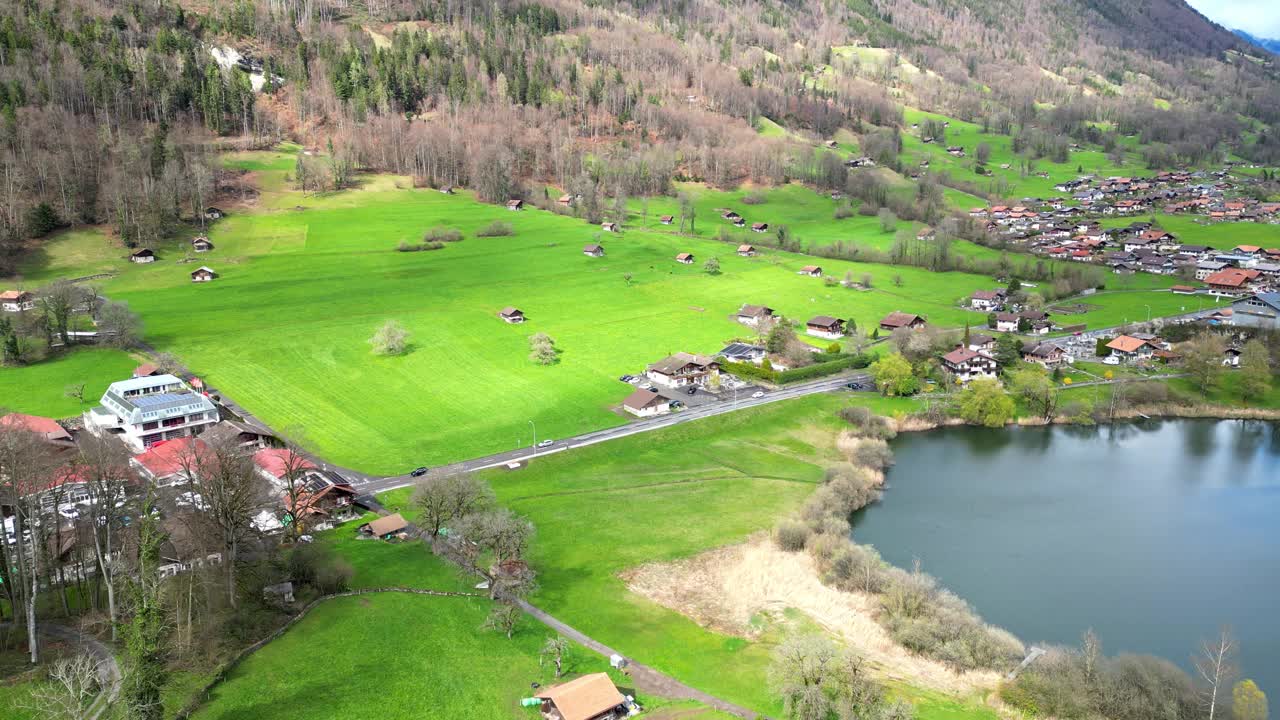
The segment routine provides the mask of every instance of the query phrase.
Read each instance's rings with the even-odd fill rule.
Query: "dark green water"
[[[1241,666],[1270,695],[1280,690],[1280,424],[1236,421],[1146,421],[1138,424],[1090,428],[949,429],[903,435],[893,442],[896,464],[890,471],[884,500],[855,517],[854,537],[874,546],[893,564],[909,568],[914,558],[992,623],[1009,629],[1025,641],[1078,645],[1082,632],[1093,626],[1108,653],[1135,652],[1159,655],[1186,667],[1197,645],[1227,623],[1242,644]]]

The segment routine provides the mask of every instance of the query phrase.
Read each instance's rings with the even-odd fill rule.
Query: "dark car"
[[[634,379],[634,375],[624,375],[619,377],[619,380],[623,382],[629,382]]]
[[[429,469],[425,466],[421,466],[411,471],[410,475],[413,477],[419,477],[424,475],[428,473]]]
[[[854,390],[855,391],[864,389],[864,384],[857,382],[850,382],[844,386],[850,390]]]
[[[685,391],[689,395],[693,395],[697,392],[697,388],[693,386],[691,386]]]

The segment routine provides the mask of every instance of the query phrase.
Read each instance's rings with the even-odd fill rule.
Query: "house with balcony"
[[[975,351],[963,346],[959,346],[941,357],[941,365],[946,372],[953,376],[956,382],[963,385],[975,379],[993,379],[997,378],[998,366],[997,361],[992,357],[982,352]]]
[[[713,357],[679,352],[647,367],[645,375],[648,379],[660,385],[673,388],[691,386],[706,386],[720,375],[720,365]]]
[[[83,414],[85,429],[99,436],[115,435],[135,453],[143,452],[158,442],[196,435],[219,420],[218,408],[206,397],[195,391],[174,375],[165,374],[153,376],[138,377],[112,383],[101,398],[101,403]]]

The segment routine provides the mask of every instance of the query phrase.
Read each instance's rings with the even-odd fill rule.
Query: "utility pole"
[[[536,425],[532,419],[528,421],[532,428],[533,432],[533,456],[536,457],[537,453]]]

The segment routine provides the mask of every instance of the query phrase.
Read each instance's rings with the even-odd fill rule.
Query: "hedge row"
[[[748,363],[736,363],[728,362],[722,363],[722,369],[728,373],[744,379],[760,380],[776,384],[786,384],[828,376],[852,368],[866,368],[873,359],[865,354],[838,356],[834,359],[808,366],[782,371],[778,371]]]

